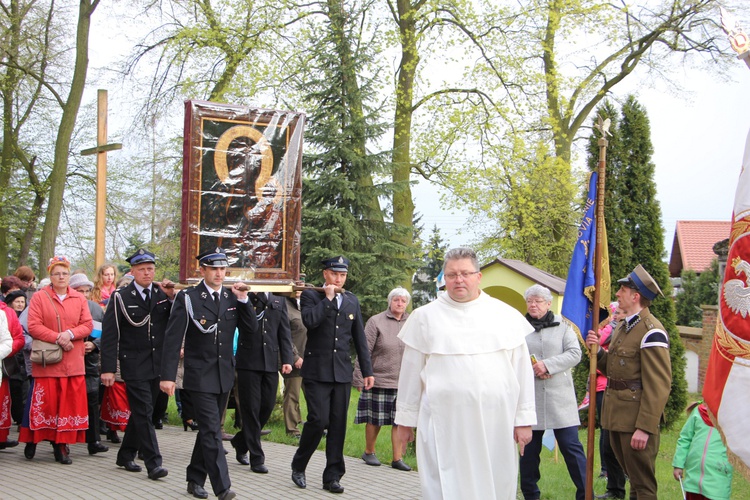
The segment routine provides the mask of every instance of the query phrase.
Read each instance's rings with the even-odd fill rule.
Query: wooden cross
[[[81,150],[81,156],[97,154],[96,200],[95,245],[94,261],[96,270],[104,264],[105,252],[105,226],[107,159],[107,152],[122,149],[122,143],[107,144],[107,121],[108,105],[107,90],[99,89],[97,96],[97,147]]]

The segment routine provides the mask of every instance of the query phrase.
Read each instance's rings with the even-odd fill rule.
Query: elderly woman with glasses
[[[544,430],[553,429],[557,443],[563,456],[570,476],[576,488],[576,500],[585,499],[586,457],[578,436],[579,416],[571,369],[580,362],[582,352],[577,336],[569,324],[551,311],[552,296],[550,290],[540,285],[534,285],[525,291],[527,310],[526,318],[535,330],[525,337],[535,377],[535,395],[537,422],[532,428],[532,438],[520,460],[521,489],[525,500],[535,500],[540,498],[540,491],[537,484],[540,478],[540,455]]]
[[[366,424],[365,432],[366,444],[362,458],[367,465],[377,466],[381,465],[375,453],[376,440],[382,426],[391,425],[392,457],[391,466],[397,470],[408,471],[412,468],[404,462],[402,457],[406,443],[401,439],[394,421],[396,409],[395,405],[404,344],[397,336],[410,314],[405,311],[412,297],[406,289],[399,287],[392,290],[388,296],[388,307],[385,311],[371,317],[364,328],[371,357],[376,386],[361,392],[354,424]],[[364,384],[357,362],[353,384],[361,391]]]
[[[80,293],[69,287],[70,275],[70,262],[65,256],[51,258],[47,267],[51,282],[32,296],[29,306],[28,321],[28,332],[32,338],[58,344],[63,352],[61,361],[53,364],[32,363],[33,384],[18,440],[27,443],[24,452],[27,459],[34,458],[37,443],[46,440],[52,443],[56,461],[62,464],[71,464],[67,444],[86,443],[86,431],[89,425],[84,362],[84,340],[92,333],[93,325],[87,299]]]

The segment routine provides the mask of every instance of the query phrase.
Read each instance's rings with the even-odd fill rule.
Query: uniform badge
[[[142,249],[140,249],[138,253],[140,254],[138,255],[144,255],[145,251]]]
[[[225,290],[223,293],[223,295],[225,299],[228,298],[228,292]]]
[[[339,265],[340,264],[343,264],[344,262],[343,258],[341,255],[338,260]]]
[[[131,290],[131,295],[135,297],[136,296],[136,292],[135,290]]]
[[[207,297],[207,293],[205,291],[201,293],[201,297],[204,299],[208,298]]]
[[[354,315],[353,314],[349,314],[349,319],[352,320],[354,319]]]

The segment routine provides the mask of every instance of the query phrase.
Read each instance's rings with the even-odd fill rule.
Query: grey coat
[[[560,316],[555,315],[554,321],[561,323],[557,326],[545,328],[537,332],[533,332],[526,336],[526,341],[530,355],[535,355],[538,361],[543,361],[552,377],[545,380],[535,377],[535,395],[537,419],[537,424],[533,426],[533,430],[557,429],[580,425],[580,421],[572,375],[572,368],[580,362],[582,353],[578,339],[572,328]]]

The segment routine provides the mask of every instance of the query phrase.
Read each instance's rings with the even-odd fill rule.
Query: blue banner
[[[588,331],[592,329],[593,309],[592,301],[594,288],[596,283],[594,262],[596,239],[595,209],[598,174],[594,172],[590,174],[588,195],[584,206],[585,211],[579,228],[567,278],[561,313],[564,318],[569,321],[581,336],[585,337]]]

